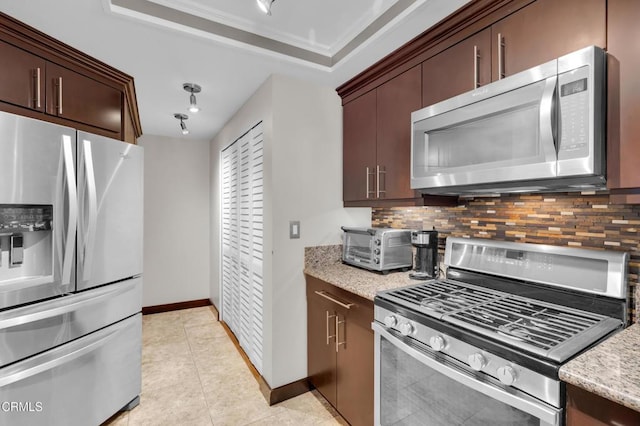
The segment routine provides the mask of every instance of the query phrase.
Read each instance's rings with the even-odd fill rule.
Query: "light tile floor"
[[[272,406],[268,406],[254,378],[241,356],[210,308],[205,307],[143,316],[142,387],[140,404],[131,411],[122,413],[105,424],[112,426],[163,425],[191,425],[348,425],[315,390]]]

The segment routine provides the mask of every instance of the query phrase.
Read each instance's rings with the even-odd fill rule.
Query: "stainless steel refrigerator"
[[[98,425],[121,409],[136,406],[141,389],[141,317],[143,210],[143,151],[141,147],[37,120],[0,112],[0,424],[21,425]]]

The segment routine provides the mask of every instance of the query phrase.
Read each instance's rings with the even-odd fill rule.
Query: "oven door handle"
[[[507,392],[489,383],[485,382],[479,381],[466,373],[447,366],[416,349],[405,344],[401,340],[390,333],[382,326],[374,322],[372,327],[376,335],[384,338],[398,349],[414,358],[425,365],[465,386],[503,403],[527,413],[539,419],[546,424],[553,425],[559,425],[559,416],[562,410],[544,405],[542,403],[527,395],[515,395]],[[376,352],[379,352],[379,341],[376,341]]]

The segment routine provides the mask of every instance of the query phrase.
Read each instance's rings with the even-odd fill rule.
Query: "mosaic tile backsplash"
[[[640,300],[640,285],[638,285],[640,266],[640,205],[620,205],[610,204],[608,194],[574,194],[558,193],[551,194],[504,195],[500,197],[461,198],[458,207],[408,207],[376,208],[372,209],[372,226],[415,229],[435,229],[439,231],[439,251],[443,253],[446,236],[481,238],[508,241],[534,243],[622,251],[627,251],[630,256],[628,272],[629,294],[629,322],[637,322],[636,300]]]

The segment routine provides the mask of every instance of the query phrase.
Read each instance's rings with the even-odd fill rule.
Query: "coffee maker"
[[[413,271],[409,274],[410,278],[420,280],[427,280],[437,278],[439,269],[438,262],[438,231],[434,230],[411,231],[411,244],[416,247],[416,251]]]

